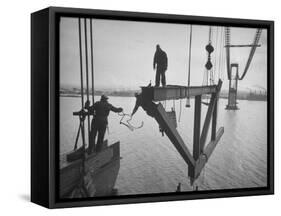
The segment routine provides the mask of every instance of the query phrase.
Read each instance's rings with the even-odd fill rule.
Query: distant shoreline
[[[104,90],[95,90],[94,93],[95,96],[100,96],[104,94],[108,96],[129,97],[134,97],[135,95],[135,93],[140,93],[140,90]],[[79,89],[73,88],[75,89],[61,89],[60,92],[60,97],[81,97],[81,93],[80,89]],[[92,95],[92,91],[90,91],[90,95]],[[86,93],[84,90],[84,94],[86,95]]]
[[[76,94],[60,94],[60,97],[66,97],[77,98],[75,97],[79,98],[82,96],[79,94],[80,95]],[[134,97],[134,94],[130,95],[116,95],[106,94],[107,96],[114,97]],[[93,96],[100,96],[103,94],[96,94]],[[92,96],[91,93],[90,96]]]
[[[95,94],[95,96],[101,96],[102,94],[106,94],[107,96],[114,97],[134,97],[134,93],[119,94],[117,93],[103,93],[99,94]],[[237,100],[241,100],[256,101],[263,101],[267,102],[267,98],[265,97],[261,98],[251,97],[253,98],[241,97],[237,97]],[[61,92],[60,97],[78,98],[82,97],[81,96],[80,94],[70,93],[62,93]],[[221,95],[220,98],[225,99],[229,98],[228,97],[224,95]],[[204,97],[205,99],[209,97]],[[137,90],[136,92],[138,92]],[[193,98],[192,96],[191,98]],[[90,95],[91,97],[91,94]]]

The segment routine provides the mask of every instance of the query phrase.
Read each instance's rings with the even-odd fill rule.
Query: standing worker
[[[103,149],[102,148],[105,133],[108,123],[108,116],[111,110],[112,111],[118,113],[123,111],[122,107],[118,108],[115,107],[109,103],[108,102],[108,98],[106,95],[102,95],[100,101],[97,102],[90,106],[90,101],[85,102],[85,108],[88,110],[89,114],[93,114],[93,119],[91,123],[90,139],[89,148],[89,154],[92,153],[95,143],[96,134],[98,133],[98,138],[97,142],[96,149],[97,152]]]
[[[156,47],[156,51],[154,55],[153,66],[154,71],[156,67],[156,73],[155,86],[158,87],[159,87],[160,83],[160,75],[161,77],[161,82],[163,87],[167,86],[166,85],[166,82],[165,73],[167,69],[168,65],[168,60],[166,52],[161,49],[159,44],[157,44]]]

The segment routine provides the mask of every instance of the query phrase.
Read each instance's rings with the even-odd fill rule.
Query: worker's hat
[[[101,97],[101,100],[108,100],[108,98],[104,93]]]

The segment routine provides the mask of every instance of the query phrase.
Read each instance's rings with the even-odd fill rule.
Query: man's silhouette
[[[88,111],[89,113],[94,115],[93,119],[91,123],[90,139],[89,148],[89,153],[91,153],[95,145],[95,139],[98,132],[97,146],[96,144],[96,151],[100,151],[101,150],[107,125],[108,125],[108,116],[111,110],[112,111],[118,113],[123,111],[122,107],[117,108],[112,105],[108,102],[108,98],[106,95],[102,95],[100,101],[97,102],[90,106],[90,101],[86,101],[85,107]]]
[[[163,88],[166,84],[166,82],[165,73],[167,69],[168,64],[168,60],[167,55],[160,47],[160,45],[157,45],[156,47],[156,51],[154,55],[153,65],[153,69],[156,69],[156,73],[155,84],[156,87],[159,87],[160,83],[160,78],[161,76],[161,81]]]

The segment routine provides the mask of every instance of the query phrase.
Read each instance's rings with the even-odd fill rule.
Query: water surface
[[[238,188],[261,187],[267,185],[267,102],[241,100],[238,105],[241,110],[235,111],[225,110],[226,100],[220,99],[218,108],[218,127],[223,126],[225,131],[222,137],[197,181],[194,183],[202,190],[227,189]],[[118,114],[111,112],[109,119],[109,129],[106,133],[105,137],[111,143],[120,140],[121,154],[122,159],[119,174],[115,185],[120,195],[132,194],[174,192],[179,182],[182,184],[182,191],[188,191],[193,190],[189,183],[187,172],[188,169],[186,164],[168,138],[159,134],[159,127],[156,121],[139,108],[133,119],[132,123],[137,126],[144,122],[143,127],[137,130],[131,131],[119,122],[121,118]],[[60,154],[64,153],[73,149],[75,139],[79,123],[78,118],[72,115],[72,111],[78,111],[81,107],[81,98],[60,97]],[[178,99],[175,104],[178,122],[178,130],[189,149],[192,153],[194,106],[194,100],[191,100],[191,108],[185,108],[185,100],[179,101]],[[131,97],[110,97],[109,102],[116,106],[120,106],[124,108],[124,112],[130,113],[134,106],[135,98]],[[205,117],[207,106],[202,105],[202,120],[201,127]],[[166,110],[170,110],[173,105],[173,101],[167,101],[165,105]]]

